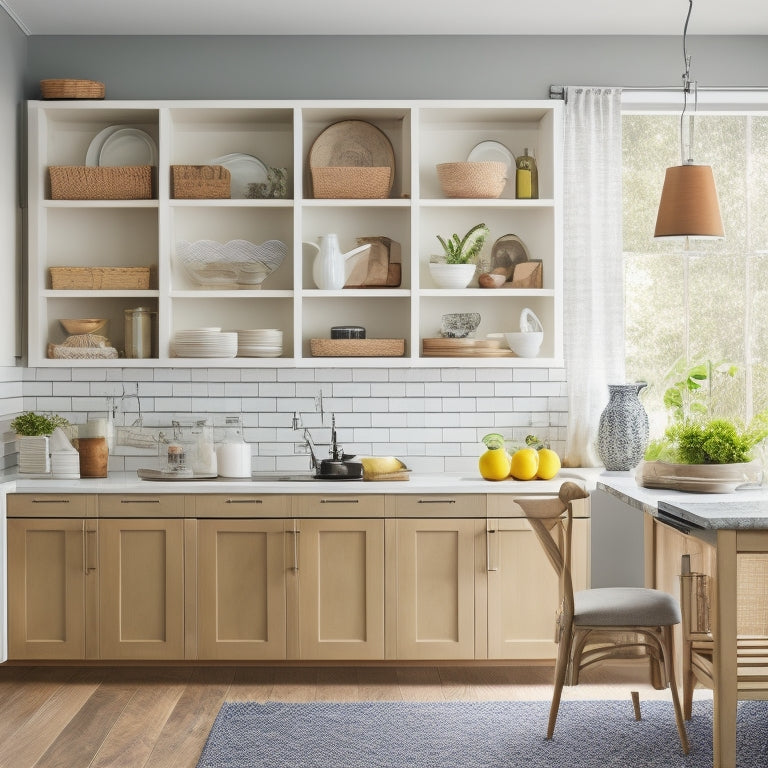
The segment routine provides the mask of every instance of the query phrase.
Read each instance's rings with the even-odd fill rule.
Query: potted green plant
[[[475,225],[462,237],[455,233],[447,239],[437,234],[438,240],[444,252],[430,261],[429,266],[431,276],[436,285],[441,288],[466,288],[473,278],[476,270],[476,261],[489,234],[489,228],[483,223]]]
[[[19,451],[19,471],[23,473],[47,473],[50,469],[50,462],[49,437],[57,427],[67,428],[71,426],[67,419],[57,414],[29,411],[21,414],[13,419],[10,423],[10,427],[17,436]]]

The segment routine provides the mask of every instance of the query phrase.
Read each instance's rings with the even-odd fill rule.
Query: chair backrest
[[[559,592],[561,603],[561,627],[569,623],[573,618],[574,604],[571,570],[571,548],[573,515],[572,501],[589,497],[589,493],[576,483],[569,481],[562,484],[558,494],[559,504],[527,504],[523,498],[517,502],[522,509],[543,550],[559,578]]]

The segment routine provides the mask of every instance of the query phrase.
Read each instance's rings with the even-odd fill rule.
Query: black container
[[[366,339],[366,331],[364,327],[351,325],[347,325],[345,326],[340,326],[332,327],[330,333],[330,339]]]

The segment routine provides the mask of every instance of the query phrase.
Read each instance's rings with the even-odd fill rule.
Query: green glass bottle
[[[516,195],[517,199],[538,199],[538,172],[536,162],[534,156],[528,152],[528,148],[525,148],[524,154],[516,158]]]

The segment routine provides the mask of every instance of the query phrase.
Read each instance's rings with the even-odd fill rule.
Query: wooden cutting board
[[[423,355],[439,357],[509,357],[514,356],[514,352],[507,348],[504,341],[497,339],[447,338],[437,337],[439,338],[422,338]]]

